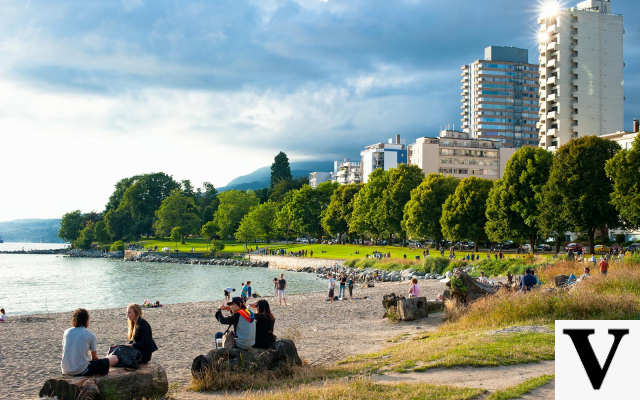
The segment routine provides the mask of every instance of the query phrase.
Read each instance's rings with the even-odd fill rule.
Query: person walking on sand
[[[415,298],[419,297],[419,293],[420,291],[417,278],[413,277],[411,280],[411,284],[412,283],[409,289],[409,296]]]
[[[72,318],[72,328],[66,329],[63,335],[61,369],[63,374],[68,375],[82,376],[103,375],[108,374],[110,367],[115,365],[118,361],[118,357],[114,355],[110,355],[102,359],[98,359],[97,352],[97,338],[95,334],[88,330],[89,322],[89,314],[87,310],[79,308],[74,311]]]
[[[346,297],[346,281],[347,279],[345,273],[342,273],[341,276],[339,286],[339,293],[338,297],[342,299],[342,298]]]
[[[2,307],[2,309],[0,309],[0,322],[5,322],[6,320],[6,316],[5,311]]]
[[[274,287],[274,296],[277,300],[278,296],[278,292],[279,288],[278,282],[278,279],[277,277],[273,279]]]
[[[334,299],[335,281],[331,272],[328,274],[329,282],[329,289],[328,296],[330,300],[331,303],[332,301],[333,303]]]
[[[284,304],[287,305],[286,301],[285,292],[287,283],[283,276],[283,274],[280,274],[280,278],[278,281],[278,294],[279,304],[282,305],[282,301],[284,301]]]

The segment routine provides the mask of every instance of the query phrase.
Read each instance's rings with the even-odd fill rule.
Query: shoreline
[[[422,320],[393,324],[383,318],[382,295],[391,293],[404,294],[409,289],[406,282],[376,283],[374,288],[358,287],[354,288],[354,297],[368,296],[369,299],[328,302],[324,291],[287,295],[288,306],[278,305],[273,296],[261,297],[269,302],[276,317],[275,334],[279,337],[293,338],[302,358],[317,364],[331,364],[350,355],[368,353],[384,347],[388,338],[404,333],[437,326],[442,321],[439,313]],[[45,314],[33,314],[17,320],[9,316],[9,322],[0,323],[3,338],[0,354],[4,360],[0,365],[0,378],[3,382],[3,390],[0,394],[0,399],[35,398],[44,380],[60,374],[61,341],[64,330],[70,327],[72,311]],[[143,309],[143,316],[152,326],[154,338],[159,348],[152,358],[165,368],[170,384],[177,382],[182,389],[191,380],[190,367],[193,359],[214,347],[213,337],[216,331],[223,331],[224,327],[215,320],[214,313],[222,301],[212,301],[168,304],[159,308]],[[103,356],[110,345],[125,342],[127,329],[124,307],[88,310],[91,316],[89,329],[98,336],[98,356]],[[421,291],[428,300],[434,298],[446,288],[440,281],[421,281]]]

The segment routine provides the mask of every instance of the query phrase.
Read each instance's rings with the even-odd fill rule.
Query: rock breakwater
[[[64,254],[69,257],[84,258],[98,258],[121,259],[125,256],[123,251],[108,252],[104,252],[95,250],[87,250],[73,249],[65,252]]]
[[[130,256],[126,261],[139,262],[168,263],[177,264],[200,265],[238,266],[264,268],[268,268],[268,262],[263,262],[247,260],[223,259],[218,258],[208,259],[204,259],[200,258],[196,259],[184,258],[173,258],[169,256],[164,256],[144,254]]]
[[[441,280],[450,277],[450,272],[443,274],[437,274],[425,273],[409,268],[404,270],[388,271],[377,269],[360,269],[337,265],[333,267],[307,267],[297,270],[297,272],[304,272],[316,274],[318,278],[327,279],[328,273],[332,273],[339,278],[343,272],[348,277],[353,274],[355,282],[363,282],[379,280],[385,282],[395,282],[411,280],[412,278],[423,279],[434,279]]]

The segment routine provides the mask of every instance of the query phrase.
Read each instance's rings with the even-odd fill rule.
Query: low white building
[[[386,171],[390,169],[395,168],[400,164],[408,164],[407,158],[406,139],[400,139],[400,135],[396,135],[395,139],[389,139],[388,143],[380,143],[368,146],[361,153],[362,160],[361,163],[361,174],[363,183],[367,182],[369,174],[375,170],[381,168]]]
[[[498,179],[502,177],[507,162],[517,149],[511,146],[506,146],[498,140],[490,139],[471,139],[469,133],[449,130],[443,130],[437,138],[428,137],[418,138],[416,142],[408,146],[408,153],[409,165],[418,165],[426,175],[430,173],[440,173],[446,175],[450,175],[460,178],[475,176],[487,179]]]
[[[331,181],[332,179],[332,173],[330,172],[313,172],[309,174],[309,185],[313,188],[315,189],[318,185],[324,182]]]
[[[342,185],[352,184],[357,184],[361,183],[361,163],[359,162],[350,161],[349,158],[346,158],[342,161],[334,161],[334,170],[332,176],[332,180]]]

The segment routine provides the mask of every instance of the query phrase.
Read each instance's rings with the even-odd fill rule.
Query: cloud
[[[144,0],[122,0],[123,7],[126,12],[131,12],[143,7],[144,5]]]

